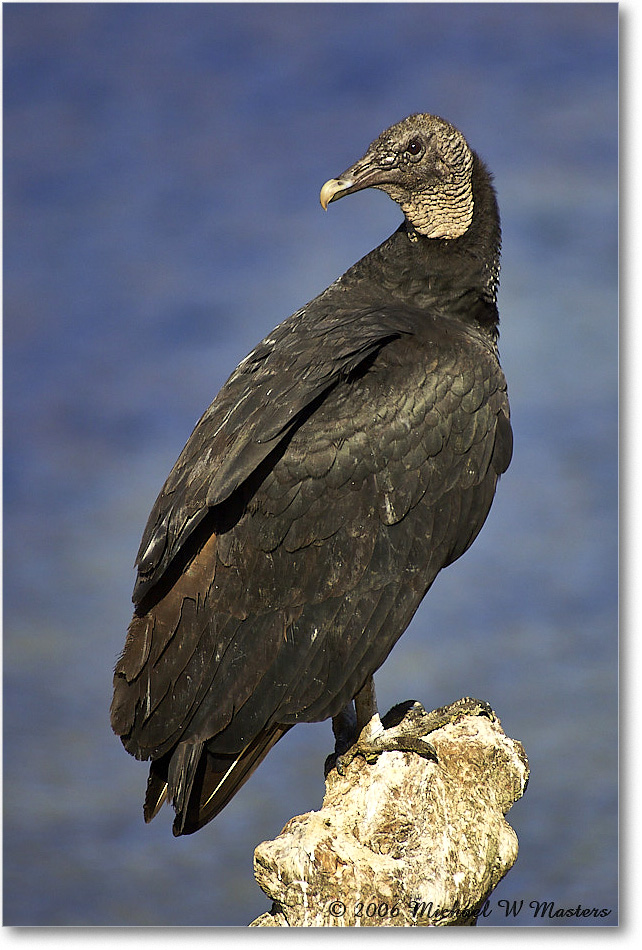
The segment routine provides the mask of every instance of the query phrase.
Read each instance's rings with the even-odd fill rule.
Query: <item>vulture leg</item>
[[[377,707],[373,678],[369,677],[364,686],[355,698],[356,720],[351,714],[351,704],[338,716],[333,719],[333,728],[336,740],[336,752],[326,764],[326,774],[334,765],[341,776],[356,756],[361,755],[368,762],[374,762],[383,751],[396,751],[411,752],[436,760],[437,756],[434,747],[422,737],[438,726],[431,721],[420,703],[416,702],[405,703],[395,707],[381,720]],[[352,735],[358,737],[344,752],[339,750],[345,746],[348,733],[345,726],[354,723]]]
[[[354,743],[358,737],[359,731],[357,724],[357,719],[355,711],[354,702],[350,701],[342,711],[337,716],[333,717],[332,722],[333,733],[335,737],[335,754],[329,758],[332,760],[330,767],[334,766],[334,759],[339,755],[347,751]]]
[[[377,704],[373,677],[370,676],[362,688],[355,697],[355,706],[357,721],[357,729],[360,736],[363,732],[367,736],[374,736],[382,732],[383,728],[379,714]]]

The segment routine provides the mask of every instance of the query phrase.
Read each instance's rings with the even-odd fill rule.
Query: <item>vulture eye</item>
[[[408,143],[405,150],[406,155],[411,159],[417,160],[423,152],[423,141],[419,138],[413,138]]]

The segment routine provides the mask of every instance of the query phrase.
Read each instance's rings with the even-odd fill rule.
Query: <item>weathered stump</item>
[[[328,775],[322,809],[291,819],[276,840],[261,843],[255,850],[255,877],[274,905],[249,926],[472,926],[486,899],[517,859],[518,838],[503,816],[525,791],[530,770],[522,744],[505,736],[498,719],[486,704],[467,699],[425,716],[430,741],[437,753],[438,761],[403,752],[383,752],[372,765],[357,756],[342,776],[333,768]],[[435,731],[430,731],[433,722],[451,719]]]

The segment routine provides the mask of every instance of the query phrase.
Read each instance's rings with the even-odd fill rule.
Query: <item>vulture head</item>
[[[400,205],[409,224],[416,234],[429,238],[455,239],[464,235],[472,221],[474,204],[472,178],[474,156],[464,137],[453,125],[441,118],[430,114],[414,114],[394,125],[380,135],[370,146],[363,157],[339,176],[326,182],[321,189],[320,200],[325,210],[330,202],[368,187],[381,189]]]

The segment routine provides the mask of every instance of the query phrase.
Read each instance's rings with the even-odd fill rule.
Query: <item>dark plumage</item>
[[[176,812],[174,834],[191,833],[215,817],[280,737],[294,724],[336,717],[368,683],[408,624],[438,572],[465,552],[481,529],[513,449],[506,386],[498,360],[496,295],[501,230],[490,174],[454,126],[432,115],[413,115],[381,134],[358,163],[322,187],[322,205],[368,186],[382,188],[403,208],[405,219],[397,231],[305,307],[283,322],[242,361],[196,426],[153,507],[138,554],[133,619],[115,674],[111,724],[130,753],[151,763],[144,818],[151,820],[168,793]]]

